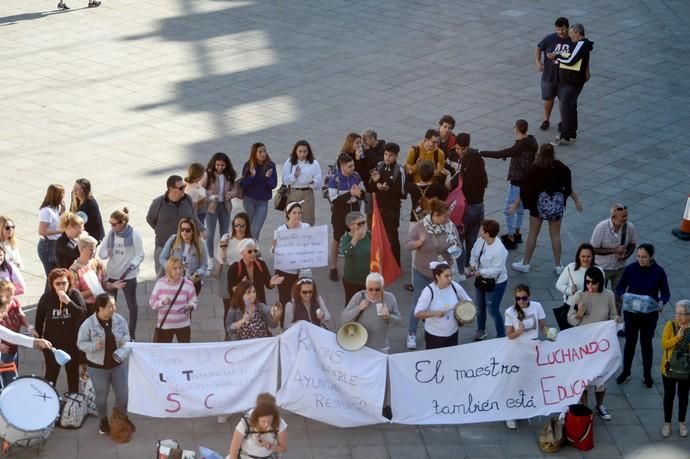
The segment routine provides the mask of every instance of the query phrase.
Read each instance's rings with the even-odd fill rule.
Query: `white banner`
[[[577,403],[584,389],[590,382],[607,381],[621,365],[621,356],[615,322],[607,321],[569,329],[559,334],[556,342],[498,339],[435,350],[389,355],[393,422],[404,424],[461,424],[527,418],[563,411],[568,405]]]
[[[334,333],[303,321],[290,328],[281,335],[281,368],[282,382],[278,397],[278,403],[283,408],[309,418],[339,427],[353,427],[388,422],[381,414],[385,391],[386,375],[386,355],[366,347],[354,352],[344,351],[337,343]]]
[[[276,393],[278,378],[278,338],[263,338],[250,340],[214,343],[172,344],[135,343],[127,344],[133,349],[129,359],[129,390],[128,411],[153,417],[181,418],[217,415],[241,412],[255,406],[257,394],[264,392]]]
[[[283,270],[293,270],[305,268],[314,268],[327,266],[328,262],[328,229],[326,225],[322,225],[313,227],[280,231],[276,234],[277,237],[274,255],[275,269]]]

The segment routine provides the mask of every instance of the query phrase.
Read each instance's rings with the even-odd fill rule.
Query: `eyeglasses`
[[[362,222],[358,222],[352,223],[358,227],[360,227],[366,224],[366,221],[360,221]]]
[[[256,249],[249,249],[248,248],[247,253],[251,254],[253,253],[257,253],[260,251]]]
[[[516,301],[527,301],[529,300],[529,296],[516,296],[514,297]]]
[[[117,221],[119,222],[110,222],[111,227],[117,226],[118,225],[122,223],[123,222]]]
[[[189,233],[193,231],[193,229],[188,227],[184,227],[180,229],[180,231],[185,233]]]
[[[619,206],[614,209],[616,211],[623,211],[627,210],[627,206]]]
[[[238,224],[233,224],[233,227],[236,228],[245,228],[246,226],[246,224],[242,223],[236,223]]]
[[[598,282],[594,280],[590,279],[586,279],[585,282],[585,284],[598,284]]]
[[[367,288],[367,291],[373,292],[377,292],[381,291],[381,288]]]
[[[677,316],[683,316],[688,315],[690,314],[682,312],[678,313],[680,312],[675,312],[674,315]]]
[[[52,285],[58,286],[62,286],[67,285],[70,283],[67,281],[57,281]]]
[[[13,225],[8,225],[4,227],[4,229],[9,231],[14,229],[16,227]]]
[[[179,187],[173,187],[176,189],[180,191],[184,191],[186,187],[186,185],[183,185]]]
[[[312,290],[301,290],[301,294],[308,295],[310,295],[314,293],[314,291]]]

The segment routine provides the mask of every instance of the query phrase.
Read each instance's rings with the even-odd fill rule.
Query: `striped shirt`
[[[150,299],[151,308],[158,311],[157,324],[158,327],[170,307],[170,312],[165,322],[162,327],[164,329],[176,329],[188,327],[191,324],[188,311],[192,309],[196,309],[198,302],[197,297],[193,283],[188,279],[181,279],[184,283],[173,305],[165,304],[171,302],[180,286],[179,282],[171,283],[166,276],[158,280],[153,289]]]

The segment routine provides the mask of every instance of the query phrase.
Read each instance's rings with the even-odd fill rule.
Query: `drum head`
[[[0,394],[0,412],[5,420],[10,424],[25,431],[34,431],[43,429],[53,424],[59,413],[59,396],[54,387],[44,380],[33,376],[23,376],[13,380]]]
[[[472,302],[466,301],[462,301],[456,305],[455,310],[455,316],[458,321],[466,323],[470,322],[474,320],[476,316],[476,310],[475,306]]]

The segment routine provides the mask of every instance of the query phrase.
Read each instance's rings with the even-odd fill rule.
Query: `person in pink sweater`
[[[189,343],[191,338],[191,312],[197,308],[198,301],[195,289],[191,280],[184,278],[183,273],[183,265],[181,259],[177,257],[170,257],[166,263],[165,276],[159,279],[154,286],[150,299],[150,304],[153,309],[158,311],[156,327],[154,334],[154,342],[165,343],[171,343],[176,336],[179,343]]]

